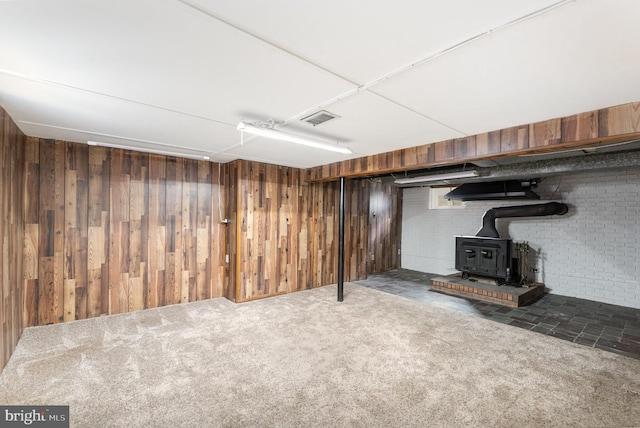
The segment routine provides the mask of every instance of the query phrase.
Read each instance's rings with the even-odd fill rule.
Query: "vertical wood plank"
[[[39,244],[40,240],[39,235],[40,226],[39,221],[39,201],[40,167],[39,162],[40,142],[38,138],[28,137],[25,141],[25,180],[24,191],[25,195],[24,214],[25,227],[23,253],[24,267],[24,311],[23,322],[25,327],[38,325],[38,294],[39,286],[38,282],[39,268]],[[2,135],[3,145],[10,140],[8,133],[10,126],[5,127],[5,131]],[[4,123],[9,121],[7,114],[0,108],[5,115],[5,120],[0,122]],[[12,180],[2,181],[8,185]]]
[[[40,164],[39,223],[40,227],[39,236],[39,251],[38,314],[38,323],[42,325],[60,322],[64,320],[64,291],[63,260],[64,242],[63,238],[64,218],[64,144],[50,140],[45,140],[40,142]]]
[[[226,255],[228,251],[227,235],[228,230],[226,225],[222,223],[224,219],[228,218],[226,211],[227,202],[228,198],[227,193],[228,190],[224,180],[228,172],[222,170],[226,169],[219,163],[212,163],[212,169],[210,205],[212,219],[211,230],[209,242],[212,271],[211,277],[212,297],[223,297],[228,286],[227,282],[228,278],[227,272]]]
[[[636,102],[599,110],[599,137],[606,137],[640,132],[640,102]]]
[[[65,321],[87,318],[87,290],[88,228],[87,224],[88,198],[88,146],[65,143],[65,190],[64,197],[65,201],[64,218],[65,222],[64,245],[64,265],[65,309],[64,313]]]
[[[207,299],[213,297],[212,282],[212,253],[210,245],[210,236],[212,232],[212,193],[211,189],[212,185],[212,164],[204,161],[197,161],[197,181],[196,206],[195,229],[196,235],[195,239],[196,245],[196,296],[197,300]]]
[[[180,302],[186,302],[199,300],[199,288],[198,280],[199,278],[197,254],[197,241],[198,189],[198,162],[194,160],[187,160],[184,162],[181,205],[182,213],[181,219],[182,223],[182,252],[183,256],[181,270],[182,273],[186,273],[189,279],[188,283],[181,286],[181,293]],[[183,287],[187,284],[187,288]]]
[[[109,284],[107,259],[109,255],[109,212],[110,208],[109,195],[110,170],[108,150],[102,147],[92,146],[89,150],[88,210],[87,229],[88,242],[87,265],[87,317],[94,317],[109,313],[108,288]]]
[[[371,182],[370,187],[370,216],[370,223],[368,232],[369,244],[369,252],[375,256],[375,260],[370,261],[368,273],[377,273],[399,268],[401,263],[398,251],[400,247],[401,231],[402,191],[398,188],[378,182]]]
[[[562,141],[562,123],[561,119],[553,119],[545,121],[531,124],[529,128],[529,147],[533,148],[538,147],[543,147],[560,144]]]
[[[435,157],[434,161],[437,163],[442,162],[453,159],[455,157],[454,140],[446,140],[433,144],[435,152]]]
[[[112,150],[110,162],[110,190],[109,235],[109,314],[128,312],[129,304],[129,248],[130,226],[130,160],[131,152],[120,150]]]
[[[480,156],[485,155],[497,153],[501,152],[500,130],[495,132],[489,132],[476,135],[476,155]]]
[[[469,136],[462,138],[458,138],[454,140],[454,157],[461,159],[467,158],[471,158],[476,156],[476,136]]]
[[[148,251],[147,241],[148,237],[148,206],[149,205],[147,175],[148,155],[137,152],[130,152],[129,186],[129,236],[128,240],[129,248],[129,277],[127,286],[128,302],[128,310],[133,311],[145,308],[145,291],[147,287],[148,276],[146,271],[147,267]]]
[[[184,159],[171,157],[167,157],[166,172],[166,220],[165,265],[165,277],[164,298],[159,303],[160,306],[170,304],[179,303],[181,299],[181,277],[183,270],[182,213],[182,188],[184,173]]]
[[[0,371],[2,370],[13,352],[23,331],[27,317],[23,310],[23,299],[25,299],[25,287],[29,282],[24,278],[23,247],[25,224],[24,199],[32,196],[25,194],[26,182],[25,137],[6,112],[0,107],[0,240],[2,247],[0,254],[0,266],[1,270],[0,283]]]
[[[561,123],[562,133],[561,138],[563,143],[568,142],[573,142],[583,140],[591,140],[598,137],[598,115],[594,112],[589,112],[561,118]]]
[[[510,152],[528,148],[529,146],[529,127],[526,125],[522,126],[517,126],[501,130],[501,152]]]
[[[166,157],[158,155],[149,155],[149,196],[148,245],[148,281],[145,294],[145,308],[160,307],[164,295],[165,281],[166,226]]]

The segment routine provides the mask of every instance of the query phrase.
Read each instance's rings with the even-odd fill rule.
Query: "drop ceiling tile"
[[[82,90],[100,93],[222,121],[232,122],[245,115],[260,115],[286,118],[355,87],[345,81],[284,52],[176,2],[135,1],[95,1],[65,0],[56,2],[44,1],[18,2],[8,14],[0,14],[0,69]]]
[[[364,91],[339,101],[326,107],[325,109],[341,117],[314,127],[301,121],[293,122],[289,128],[306,132],[312,132],[319,137],[331,141],[339,141],[360,155],[369,155],[409,147],[431,143],[464,135],[454,130],[446,127],[430,119],[390,102],[370,92]]]
[[[193,4],[265,39],[289,50],[359,84],[367,83],[401,67],[524,15],[557,2],[557,0],[492,0],[484,1],[468,0],[449,2],[438,0],[417,1],[413,0],[402,0],[391,3],[386,2],[326,0],[319,4],[288,0],[261,2],[242,0],[223,2],[215,0],[187,0]]]
[[[182,147],[209,153],[215,153],[237,142],[238,133],[234,124],[230,125],[125,102],[119,100],[87,93],[69,91],[65,89],[0,74],[0,88],[4,88],[0,95],[0,105],[4,106],[12,118],[25,134],[43,138],[62,139],[73,142],[85,143],[90,140],[129,145],[145,145],[149,147],[173,146],[177,149]]]
[[[572,2],[551,12],[492,34],[373,88],[373,90],[467,134],[474,134],[639,100],[640,96],[640,54],[636,44],[640,37],[640,2],[603,2],[595,0],[584,0],[579,2]]]

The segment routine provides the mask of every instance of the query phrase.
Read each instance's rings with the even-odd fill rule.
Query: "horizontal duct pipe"
[[[541,177],[556,175],[564,173],[610,169],[640,166],[640,150],[631,150],[629,151],[581,155],[555,159],[548,159],[498,166],[485,169],[481,169],[481,179],[495,179]]]
[[[450,183],[446,180],[412,184],[395,184],[404,187],[428,186],[444,184],[455,184],[471,182],[517,179],[530,179],[534,177],[538,178],[569,173],[631,167],[640,166],[640,150],[627,150],[627,151],[587,154],[581,154],[569,157],[544,159],[542,160],[528,161],[526,156],[518,157],[523,161],[517,163],[487,167],[477,168],[478,176],[458,180]],[[392,185],[398,177],[388,177],[384,181]],[[410,178],[420,175],[426,175],[427,171],[407,176],[402,178]],[[446,170],[448,172],[456,172],[463,171],[461,167]]]
[[[495,225],[496,218],[520,217],[546,216],[555,215],[565,215],[568,211],[568,207],[565,203],[551,202],[543,204],[524,205],[504,207],[492,208],[485,213],[482,220],[482,229],[475,235],[479,237],[500,238]]]

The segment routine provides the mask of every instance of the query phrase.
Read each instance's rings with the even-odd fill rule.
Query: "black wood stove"
[[[512,280],[514,273],[518,271],[517,264],[519,260],[512,258],[512,239],[500,238],[494,223],[497,218],[512,217],[520,217],[557,215],[564,215],[569,211],[566,204],[554,202],[543,204],[527,205],[493,208],[484,213],[482,229],[474,236],[456,236],[456,247],[455,268],[463,273],[463,278],[467,278],[472,275],[493,278],[500,284],[508,283]]]
[[[474,236],[460,236],[456,238],[456,251],[455,268],[463,273],[463,277],[470,275],[476,275],[498,279],[501,282],[510,282],[512,273],[511,239],[493,238],[486,238]]]

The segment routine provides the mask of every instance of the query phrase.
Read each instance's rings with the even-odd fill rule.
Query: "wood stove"
[[[511,249],[512,243],[512,239],[478,237],[476,236],[458,236],[456,239],[456,249],[455,268],[463,273],[463,278],[472,275],[476,275],[498,279],[500,283],[507,283],[511,280],[512,272],[511,266],[512,262]]]
[[[456,236],[456,247],[455,268],[463,273],[463,280],[472,275],[492,278],[496,279],[498,284],[509,283],[513,277],[518,275],[518,261],[512,258],[512,240],[499,237],[495,224],[496,218],[560,215],[568,213],[568,206],[562,203],[551,202],[543,204],[527,205],[492,208],[483,215],[483,226],[476,236]],[[517,282],[521,278],[515,278]]]

